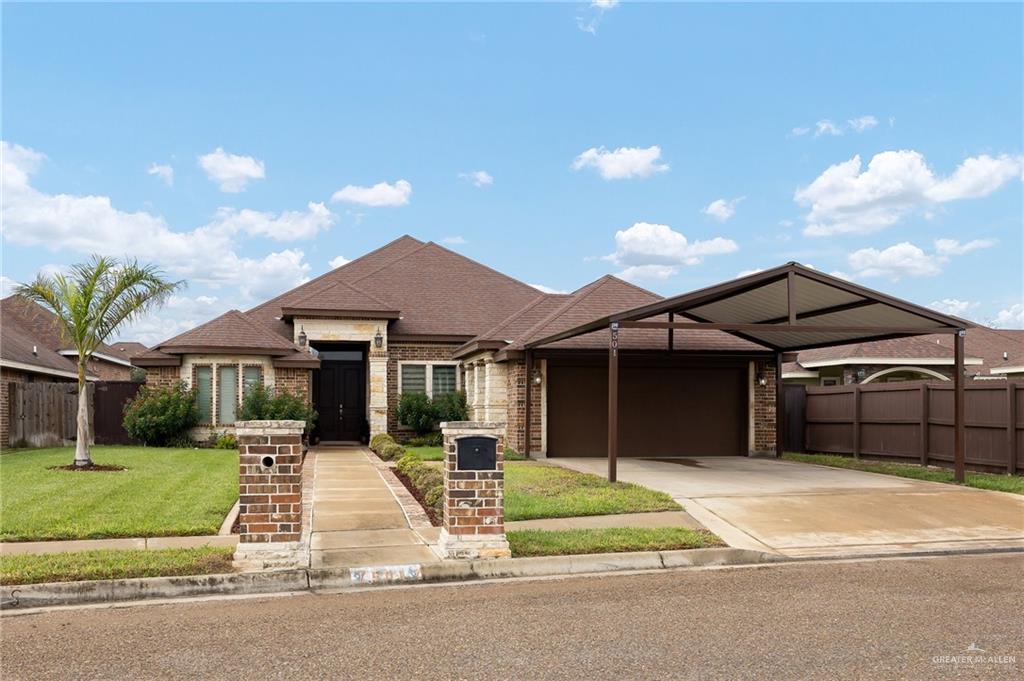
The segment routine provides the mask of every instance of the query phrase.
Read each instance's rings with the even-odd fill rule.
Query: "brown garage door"
[[[645,457],[735,455],[747,454],[747,369],[745,365],[709,366],[626,366],[620,368],[620,456]],[[598,365],[548,363],[548,456],[605,456],[607,452],[607,367]]]

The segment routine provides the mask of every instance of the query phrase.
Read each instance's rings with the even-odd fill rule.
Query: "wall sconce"
[[[542,383],[542,374],[539,368],[535,367],[532,372],[531,380],[534,386],[540,386]]]
[[[763,387],[767,385],[767,377],[763,371],[758,371],[756,378],[757,382],[759,386]]]
[[[866,376],[866,370],[862,368],[861,368],[856,371],[856,377],[858,382],[862,382]]]
[[[378,327],[377,331],[373,339],[375,348],[380,349],[383,345],[383,336],[380,327]]]
[[[300,347],[305,348],[307,345],[308,338],[304,331],[304,327],[300,327],[300,331],[298,335],[298,343]]]

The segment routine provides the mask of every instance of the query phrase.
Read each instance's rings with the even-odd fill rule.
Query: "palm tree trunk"
[[[80,360],[78,366],[78,402],[75,462],[75,467],[83,467],[92,465],[89,448],[88,394],[85,374],[86,370],[85,363],[80,354]]]

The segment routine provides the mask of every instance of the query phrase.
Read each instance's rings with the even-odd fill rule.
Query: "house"
[[[951,341],[948,335],[931,335],[882,340],[799,351],[797,361],[784,364],[783,377],[786,382],[825,386],[922,380],[951,380],[953,364]],[[996,329],[980,326],[968,328],[965,340],[967,376],[975,380],[1024,379],[1024,331]]]
[[[10,384],[38,382],[77,382],[77,352],[62,337],[53,314],[35,303],[19,296],[13,295],[0,300],[0,445],[8,446],[8,428]],[[103,343],[92,356],[87,364],[86,379],[90,381],[111,380],[129,380],[133,369],[128,352]]]
[[[610,432],[621,434],[617,456],[743,455],[776,449],[778,374],[787,349],[881,337],[956,330],[960,321],[791,264],[709,289],[736,297],[705,304],[706,291],[668,299],[609,275],[568,294],[548,294],[438,245],[405,236],[245,312],[234,310],[133,357],[132,363],[147,369],[147,383],[166,386],[181,381],[197,391],[203,420],[196,437],[231,429],[245,391],[259,384],[295,392],[312,403],[319,415],[313,437],[322,442],[355,442],[380,432],[408,433],[395,414],[400,394],[414,391],[432,396],[464,389],[472,420],[505,422],[508,446],[535,456],[602,456],[611,448]],[[854,326],[836,333],[790,331],[778,311]],[[610,402],[611,357],[615,357],[616,402]],[[632,320],[620,332],[616,319]],[[761,333],[766,324],[782,325]]]

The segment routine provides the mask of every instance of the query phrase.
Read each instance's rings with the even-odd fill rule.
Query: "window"
[[[217,384],[218,408],[217,423],[223,425],[234,424],[236,417],[236,411],[238,400],[238,368],[233,365],[218,367]]]
[[[212,398],[213,394],[212,385],[212,367],[208,366],[195,367],[195,387],[197,394],[198,404],[200,416],[200,423],[208,424],[212,423]]]
[[[835,386],[839,385],[838,378],[832,377],[830,378],[821,378],[821,386]]]
[[[259,366],[245,366],[243,369],[243,400],[253,388],[262,384],[262,368]]]
[[[426,393],[430,398],[457,391],[459,387],[458,365],[454,363],[438,362],[440,363],[401,363],[399,377],[399,393]]]

